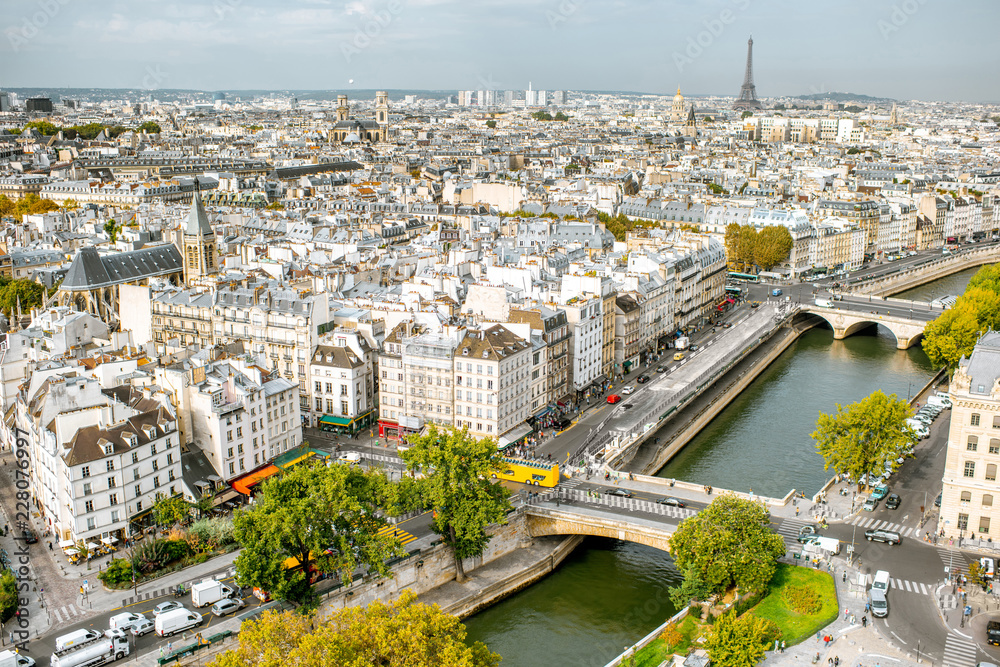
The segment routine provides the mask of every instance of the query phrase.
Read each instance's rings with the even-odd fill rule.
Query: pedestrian
[[[821,631],[817,631],[816,636],[816,638],[817,642],[821,641]]]
[[[865,613],[869,613],[870,611],[870,602],[866,602],[865,609]]]
[[[829,647],[830,641],[831,643],[831,639],[830,635],[827,635],[824,637],[825,647]]]
[[[51,552],[53,549],[52,543],[50,540],[48,543],[48,547]]]
[[[846,622],[848,619],[850,613],[848,608],[845,607],[844,612],[844,621]]]
[[[863,627],[867,627],[867,616],[865,615],[863,615],[862,620],[862,625]]]
[[[800,510],[799,506],[798,508],[797,506],[795,509],[795,515],[798,516],[799,516]]]
[[[839,667],[839,656],[835,656],[834,659],[834,667]]]
[[[782,639],[780,651],[782,653],[784,653],[786,646],[786,641]]]
[[[778,652],[780,644],[779,640],[777,638],[774,643],[774,652]]]

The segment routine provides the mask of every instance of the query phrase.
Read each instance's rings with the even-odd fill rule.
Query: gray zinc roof
[[[87,291],[108,286],[132,282],[156,276],[166,275],[182,271],[182,256],[174,244],[162,244],[147,247],[137,250],[101,256],[95,247],[86,247],[81,249],[73,260],[60,289],[70,291]]]
[[[193,195],[191,208],[189,213],[185,230],[185,235],[192,236],[213,236],[214,232],[200,197],[200,192],[196,189]]]

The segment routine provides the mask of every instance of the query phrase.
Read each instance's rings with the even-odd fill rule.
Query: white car
[[[158,617],[162,614],[179,609],[186,609],[182,603],[174,601],[167,601],[169,602],[164,602],[156,606],[153,611],[154,617]]]
[[[212,605],[211,611],[215,616],[220,617],[233,612],[237,611],[245,606],[245,602],[241,599],[237,598],[225,598]]]
[[[620,390],[620,394],[625,395],[629,395],[634,392],[634,387],[630,385],[631,386],[626,386],[624,387]]]

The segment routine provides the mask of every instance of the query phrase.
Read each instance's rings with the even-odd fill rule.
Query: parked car
[[[130,631],[134,637],[142,636],[153,631],[155,627],[155,622],[151,619],[144,619],[131,624]]]
[[[883,498],[888,495],[889,489],[886,485],[878,485],[873,489],[871,493],[871,497],[877,500],[881,500]]]
[[[686,507],[686,503],[677,498],[673,497],[666,497],[655,501],[659,504],[677,507],[682,508]]]
[[[620,391],[622,395],[629,395],[633,393],[634,389],[634,387],[630,385],[631,386],[626,386],[621,389]]]
[[[215,616],[220,617],[239,610],[245,606],[245,602],[242,599],[229,597],[219,601],[212,605],[211,611]]]
[[[612,394],[607,397],[607,403],[612,404],[614,404],[621,401],[621,396],[620,396],[616,394]]]
[[[158,604],[153,610],[154,617],[162,614],[168,612],[179,609],[186,609],[182,603],[175,601],[169,601]]]
[[[819,528],[814,524],[807,524],[802,526],[797,537],[797,541],[800,543],[806,543],[812,540],[819,535]]]
[[[22,537],[26,544],[34,544],[38,542],[38,539],[34,532],[29,528],[24,528],[22,531]]]
[[[939,508],[941,507],[942,497],[942,493],[939,493],[935,499],[934,504],[934,506]]]
[[[778,288],[776,288],[772,290],[771,295],[774,296],[778,296],[782,295],[782,290]]]
[[[646,383],[650,381],[650,377],[644,374],[637,377],[636,381],[637,383],[642,384]]]
[[[893,545],[899,544],[901,541],[901,537],[899,533],[892,531],[880,529],[865,530],[865,536],[868,541],[878,541]]]
[[[993,580],[995,573],[995,559],[988,557],[982,557],[979,559],[980,567],[980,573],[983,578],[989,580]]]
[[[619,488],[606,488],[604,494],[609,495],[623,497],[627,498],[631,498],[635,495],[633,493],[627,490]]]
[[[693,344],[689,346],[689,350],[692,352],[697,352],[700,347],[699,345]]]
[[[877,508],[878,500],[872,497],[868,497],[863,503],[862,508],[865,511],[873,511]]]
[[[678,352],[674,354],[673,359],[675,361],[680,361],[684,359],[685,355],[681,352]]]
[[[886,499],[886,508],[891,510],[895,510],[899,508],[901,501],[900,497],[894,493],[889,495]]]
[[[661,365],[656,370],[657,373],[662,373],[666,372],[667,368],[666,367]]]

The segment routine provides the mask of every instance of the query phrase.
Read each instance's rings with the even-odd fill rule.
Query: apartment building
[[[1000,486],[997,482],[997,471],[1000,464],[1000,332],[991,331],[981,336],[970,357],[962,359],[954,374],[949,391],[952,407],[943,483],[942,499],[938,530],[944,530],[946,537],[962,538],[1000,539]]]
[[[324,343],[317,346],[311,359],[311,375],[313,403],[313,417],[317,426],[323,430],[345,433],[355,433],[374,424],[377,419],[377,391],[373,381],[376,355],[366,339],[358,331],[338,328],[324,337]]]
[[[455,426],[468,429],[475,437],[506,437],[512,443],[531,431],[530,427],[525,428],[524,423],[529,416],[532,349],[530,342],[518,336],[502,325],[498,324],[484,329],[467,331],[454,352]],[[510,434],[516,429],[521,432]]]
[[[552,304],[536,306],[528,309],[511,309],[509,317],[510,329],[526,340],[534,341],[536,336],[540,344],[532,353],[531,414],[538,417],[550,406],[556,405],[570,393],[570,368],[569,359],[570,334],[566,312]],[[528,327],[527,332],[518,327],[522,324]]]

